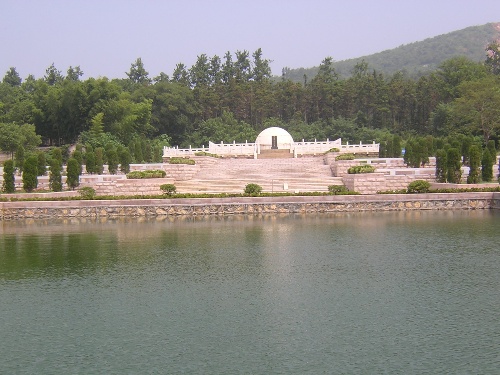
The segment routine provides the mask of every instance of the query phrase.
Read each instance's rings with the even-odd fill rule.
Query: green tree
[[[131,68],[130,68],[129,72],[126,73],[130,81],[137,84],[147,84],[151,83],[151,79],[148,76],[149,73],[146,71],[143,63],[141,58],[137,58],[135,62],[131,64]]]
[[[32,192],[37,187],[38,183],[37,175],[38,173],[38,158],[34,155],[30,155],[25,161],[24,163],[22,177],[23,185],[23,189],[27,192]]]
[[[78,173],[80,176],[83,172],[83,167],[82,169],[83,161],[83,156],[82,152],[78,149],[75,149],[75,151],[73,151],[72,156],[77,161],[79,168]]]
[[[64,78],[61,73],[61,71],[57,70],[53,63],[52,62],[51,66],[46,69],[46,73],[44,77],[44,79],[47,83],[48,85],[52,86],[58,84],[62,82]]]
[[[500,130],[500,99],[500,77],[496,76],[489,76],[479,80],[464,82],[459,88],[460,96],[453,102],[452,111],[455,126],[459,125],[463,128],[462,131],[471,130],[475,133],[482,135],[485,143],[487,143],[491,136]]]
[[[491,154],[487,148],[483,152],[481,164],[482,174],[482,180],[486,182],[488,182],[492,181],[493,177],[493,160],[491,156]]]
[[[36,134],[34,125],[27,124],[19,125],[15,123],[0,123],[0,150],[8,152],[13,156],[17,149],[22,145],[25,150],[32,151],[41,143],[41,137]]]
[[[119,164],[118,156],[117,152],[115,148],[111,148],[107,150],[106,154],[107,158],[108,170],[110,174],[116,174],[118,169],[118,162]]]
[[[459,184],[461,181],[461,154],[458,148],[449,148],[447,151],[447,182]]]
[[[15,165],[21,174],[22,172],[24,167],[25,157],[25,150],[23,146],[21,145],[19,145],[16,151],[15,156]]]
[[[104,149],[100,147],[95,149],[95,168],[94,170],[96,174],[102,174],[104,169]]]
[[[62,150],[57,147],[51,150],[50,170],[49,177],[49,185],[51,190],[55,192],[62,191],[62,165],[63,161]]]
[[[71,190],[73,190],[78,186],[80,182],[79,182],[81,163],[80,165],[76,158],[72,157],[68,160],[67,165],[67,178],[66,182],[68,186]]]
[[[14,164],[13,160],[7,160],[4,162],[3,169],[3,184],[2,188],[3,192],[8,193],[14,193],[15,191],[15,187]]]
[[[91,147],[87,147],[85,155],[85,162],[86,172],[90,174],[92,174],[96,173],[96,156],[92,148]]]
[[[73,68],[74,67],[70,66],[67,71],[67,75],[66,75],[65,79],[71,81],[79,81],[80,77],[84,74],[79,65]]]
[[[10,68],[5,75],[3,79],[3,83],[5,83],[11,86],[17,87],[20,86],[22,81],[15,67],[10,67]]]
[[[486,59],[485,64],[488,68],[493,74],[498,75],[500,74],[500,40],[496,40],[488,44],[486,48],[486,52],[487,56]]]
[[[120,171],[125,174],[129,173],[130,171],[130,164],[132,160],[132,158],[128,149],[129,148],[124,147],[121,151],[120,149],[119,157],[120,167]]]
[[[474,184],[480,182],[480,174],[479,169],[481,165],[481,149],[476,145],[471,145],[468,153],[469,157],[469,174],[467,178],[467,184]]]
[[[447,180],[447,154],[446,150],[442,149],[438,149],[436,152],[436,181],[440,183],[445,183]]]
[[[43,176],[45,175],[47,170],[46,165],[47,164],[46,159],[45,153],[43,151],[39,151],[37,154],[37,175],[39,176]]]

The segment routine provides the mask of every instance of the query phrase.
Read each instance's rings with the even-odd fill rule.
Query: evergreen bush
[[[446,159],[447,157],[447,172],[446,177],[448,182],[457,184],[461,182],[461,161],[462,157],[460,152],[458,148],[453,147],[448,149]]]
[[[493,177],[493,160],[490,152],[488,149],[484,149],[486,150],[483,150],[483,154],[481,163],[482,173],[482,180],[486,182],[488,182],[492,181]]]
[[[24,165],[25,157],[25,150],[23,146],[21,144],[17,149],[15,153],[15,167],[18,169],[19,173],[22,173]]]
[[[85,162],[86,172],[90,174],[92,174],[96,173],[96,157],[94,151],[91,149],[87,149],[86,153],[85,154]]]
[[[108,149],[107,153],[108,171],[111,174],[116,174],[118,170],[118,166],[119,162],[117,153],[115,148],[110,148],[112,149]]]
[[[430,184],[428,181],[422,180],[415,180],[410,183],[407,188],[407,193],[428,193],[430,189]]]
[[[46,173],[46,163],[47,165],[46,157],[44,152],[41,151],[37,153],[37,175],[40,176],[44,176]]]
[[[351,153],[347,153],[349,154],[343,154],[336,156],[335,160],[337,161],[344,160],[353,160],[355,159],[355,155]]]
[[[375,172],[375,167],[374,167],[370,165],[357,165],[359,166],[354,166],[349,168],[348,170],[348,174],[354,174],[371,173]]]
[[[37,188],[38,182],[37,176],[38,174],[38,158],[34,155],[30,155],[25,161],[23,167],[22,177],[23,185],[23,189],[27,192],[31,192]]]
[[[347,194],[349,191],[346,186],[342,185],[329,185],[328,188],[329,193],[333,195],[338,195]]]
[[[95,198],[96,194],[96,192],[94,188],[87,186],[88,187],[83,187],[80,189],[79,190],[80,197],[85,200],[92,200]]]
[[[443,149],[438,149],[436,152],[436,171],[435,175],[436,177],[436,181],[440,183],[445,183],[447,179],[447,152]]]
[[[13,160],[7,160],[4,162],[3,169],[3,184],[2,188],[3,192],[8,193],[14,193],[15,191],[15,171],[14,164]]]
[[[82,164],[83,166],[83,155],[80,149],[81,149],[81,145],[76,145],[79,146],[72,154],[72,157],[75,158],[78,164],[78,175],[82,175],[83,171]]]
[[[120,171],[125,174],[129,173],[130,171],[130,164],[132,160],[132,158],[128,148],[124,147],[119,153]]]
[[[53,157],[50,164],[49,183],[50,188],[52,191],[57,192],[62,191],[62,178],[61,174],[62,170],[62,160],[56,157],[55,158]]]
[[[68,186],[71,190],[73,190],[78,186],[79,186],[80,169],[79,164],[76,158],[72,157],[68,160],[67,165],[67,178],[66,182]]]
[[[94,172],[97,174],[102,174],[104,169],[104,149],[101,147],[99,147],[95,149],[95,165]]]
[[[195,161],[192,159],[187,158],[183,157],[171,157],[169,160],[169,164],[180,164],[195,165]]]
[[[134,171],[130,172],[126,175],[127,179],[140,179],[159,178],[163,178],[166,176],[166,172],[163,170],[147,170],[145,171]]]
[[[481,149],[476,145],[471,145],[467,154],[468,154],[469,174],[467,178],[467,184],[474,184],[480,182],[480,176],[479,169],[481,165]]]
[[[260,195],[262,191],[262,187],[259,185],[254,183],[250,183],[245,186],[244,192],[246,195],[255,196]]]
[[[164,184],[160,185],[160,188],[164,194],[170,196],[176,193],[176,186],[173,184]]]

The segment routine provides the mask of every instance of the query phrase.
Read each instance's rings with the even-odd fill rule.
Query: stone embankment
[[[149,217],[189,215],[193,216],[214,215],[229,215],[240,214],[245,215],[291,213],[326,213],[349,212],[382,211],[439,210],[457,210],[500,209],[500,193],[449,193],[451,194],[377,195],[327,196],[304,197],[306,196],[274,197],[204,198],[188,199],[152,199],[134,200],[58,201],[53,202],[43,201],[0,202],[0,220],[88,218]]]

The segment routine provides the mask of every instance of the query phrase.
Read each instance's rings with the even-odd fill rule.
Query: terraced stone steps
[[[329,185],[342,185],[342,179],[333,177],[329,166],[325,165],[322,157],[307,157],[295,159],[291,158],[253,159],[215,159],[202,165],[200,171],[190,180],[174,182],[178,192],[197,192],[218,193],[222,192],[241,193],[247,184],[252,183],[260,184],[265,192],[277,192],[281,191],[294,192],[326,192]]]

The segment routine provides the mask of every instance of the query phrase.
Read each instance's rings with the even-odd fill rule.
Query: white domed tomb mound
[[[271,127],[262,131],[257,137],[255,143],[260,145],[260,149],[290,149],[294,141],[291,135],[284,129],[277,127]]]

